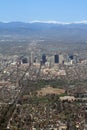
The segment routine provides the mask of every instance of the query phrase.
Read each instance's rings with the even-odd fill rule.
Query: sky
[[[0,0],[0,21],[3,22],[19,21],[23,22],[36,21],[36,20],[41,21],[52,21],[69,22],[73,22],[87,20],[87,0]]]

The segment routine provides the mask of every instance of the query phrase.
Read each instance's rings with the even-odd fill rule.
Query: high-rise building
[[[46,57],[46,55],[44,53],[42,56],[42,64],[45,64],[47,60]]]
[[[60,55],[56,54],[54,56],[54,63],[59,63],[59,56]]]
[[[52,56],[48,58],[49,66],[50,69],[54,64],[54,56]]]
[[[36,63],[36,61],[37,57],[34,57],[34,63]]]
[[[28,59],[26,57],[22,59],[22,63],[24,64],[28,63]]]
[[[34,52],[31,52],[31,64],[35,63],[34,62]]]
[[[64,58],[62,54],[59,54],[59,64],[63,64],[64,62]]]
[[[69,58],[71,60],[73,60],[74,56],[72,55],[70,55]]]

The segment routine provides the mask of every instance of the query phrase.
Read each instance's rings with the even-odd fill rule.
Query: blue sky
[[[43,21],[49,21],[49,20],[65,22],[73,22],[78,21],[87,20],[87,0],[0,0],[0,21],[8,22],[9,21],[18,21],[27,22],[36,20]]]

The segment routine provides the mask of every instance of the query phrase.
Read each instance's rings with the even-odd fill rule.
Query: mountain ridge
[[[48,39],[61,40],[66,41],[64,40],[69,41],[87,41],[87,25],[85,20],[85,24],[81,23],[81,22],[77,24],[78,23],[74,24],[54,24],[50,22],[51,23],[48,23],[44,22],[46,23],[36,22],[31,23],[17,22],[10,22],[6,23],[0,22],[0,35],[9,35],[14,36],[12,35],[16,36],[17,35],[22,37],[23,36],[27,36],[33,39],[33,38],[36,39],[43,38]]]

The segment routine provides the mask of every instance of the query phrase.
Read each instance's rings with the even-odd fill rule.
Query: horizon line
[[[0,21],[0,23],[10,23],[14,22],[17,23],[15,22],[24,23],[42,23],[55,24],[87,24],[87,20],[84,20],[72,22],[64,22],[53,20],[33,20],[31,21],[26,21],[28,22],[22,21]]]

